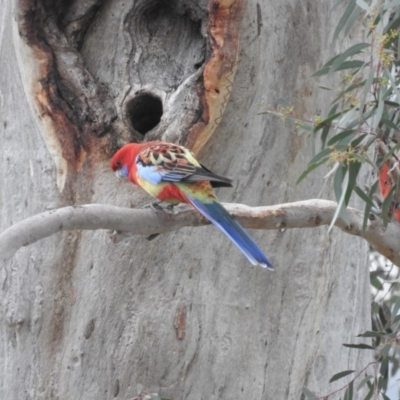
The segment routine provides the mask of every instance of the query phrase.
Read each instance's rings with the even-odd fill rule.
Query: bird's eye
[[[116,167],[120,168],[121,166],[121,160],[117,160],[116,163]]]

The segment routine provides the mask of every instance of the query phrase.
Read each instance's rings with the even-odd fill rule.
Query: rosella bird
[[[392,178],[391,177],[389,171],[389,167],[388,162],[384,163],[381,169],[379,177],[379,184],[380,192],[383,198],[385,199],[389,194],[393,186]],[[392,211],[394,207],[394,211],[393,213],[397,221],[400,222],[400,211],[399,204],[395,204],[397,205],[392,206]]]
[[[148,193],[159,200],[175,204],[182,202],[190,204],[201,214],[228,236],[253,265],[258,265],[273,270],[273,266],[249,235],[218,201],[212,187],[232,187],[231,179],[214,174],[198,162],[191,151],[185,147],[174,144],[154,141],[154,142],[127,144],[115,153],[111,160],[111,169],[117,172],[118,176],[127,178],[133,183],[142,188]]]

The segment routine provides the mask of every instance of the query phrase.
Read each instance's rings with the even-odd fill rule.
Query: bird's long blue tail
[[[242,252],[253,265],[259,265],[274,271],[272,264],[249,235],[241,226],[227,211],[221,204],[215,201],[210,203],[204,203],[189,196],[188,199],[193,206],[205,217],[225,233]]]

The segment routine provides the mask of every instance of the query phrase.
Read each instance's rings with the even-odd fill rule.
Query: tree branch
[[[187,226],[201,226],[209,223],[188,205],[182,205],[175,207],[174,212],[154,211],[150,209],[136,209],[122,208],[109,205],[92,204],[88,205],[66,207],[42,213],[26,219],[12,226],[0,234],[0,261],[7,262],[21,246],[26,246],[60,231],[69,230],[88,230],[107,229],[131,233],[138,235],[147,235],[175,230]],[[269,229],[312,228],[330,224],[337,206],[333,201],[313,199],[302,201],[272,206],[252,207],[240,204],[224,203],[225,208],[246,228],[253,229]],[[400,224],[391,222],[385,229],[380,219],[369,221],[366,230],[362,233],[363,212],[353,208],[348,208],[348,225],[339,217],[334,225],[346,233],[362,237],[380,253],[391,260],[395,265],[400,266]]]

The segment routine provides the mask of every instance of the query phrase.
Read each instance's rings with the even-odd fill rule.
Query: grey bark
[[[0,399],[132,399],[139,383],[167,399],[300,399],[303,384],[323,395],[338,386],[326,384],[336,371],[362,368],[369,362],[369,354],[340,346],[370,327],[368,261],[368,246],[360,239],[334,230],[328,237],[326,228],[250,232],[276,265],[274,274],[251,266],[223,235],[211,226],[165,233],[150,241],[143,237],[128,237],[114,245],[106,232],[61,232],[17,252],[10,265],[10,282],[0,295]],[[329,1],[248,1],[241,27],[241,50],[231,96],[219,125],[198,158],[210,169],[235,178],[234,190],[223,189],[218,192],[222,201],[244,203],[252,206],[283,203],[317,197],[323,181],[318,173],[297,187],[295,182],[310,156],[309,142],[292,127],[259,112],[279,98],[288,98],[299,114],[314,115],[328,106],[329,98],[317,91],[310,74],[332,54],[331,37],[339,15],[331,16]],[[152,137],[169,132],[163,139],[181,138],[182,131],[197,119],[198,103],[189,79],[196,79],[198,71],[189,69],[211,53],[199,44],[206,26],[205,2],[185,2],[193,10],[188,23],[184,1],[175,13],[180,19],[176,22],[171,14],[149,14],[142,28],[132,24],[135,13],[129,1],[84,2],[97,5],[87,32],[79,28],[78,7],[65,14],[77,24],[65,27],[66,39],[76,44],[74,67],[82,59],[91,79],[76,101],[88,107],[74,110],[83,132],[90,118],[108,126],[111,143],[138,137],[124,115],[128,93],[149,88],[162,99],[165,108],[160,127],[148,133]],[[0,49],[2,64],[0,79],[0,161],[0,231],[29,216],[65,205],[95,203],[137,208],[151,199],[127,182],[119,182],[110,171],[106,155],[71,167],[74,161],[94,148],[86,142],[74,157],[64,154],[68,170],[63,193],[59,193],[62,159],[57,148],[50,155],[45,123],[38,123],[23,71],[27,61],[17,47],[22,45],[17,32],[13,41],[11,3],[1,0]],[[174,47],[166,34],[170,28],[183,37],[198,19],[195,40],[186,40],[186,52],[176,41],[175,60],[185,60],[177,67],[161,46]],[[91,97],[93,84],[106,87],[100,115],[90,114],[99,97]],[[164,74],[154,75],[152,67],[158,62]],[[333,198],[327,188],[321,197]],[[149,36],[138,35],[139,28]],[[189,112],[183,112],[187,99]]]

